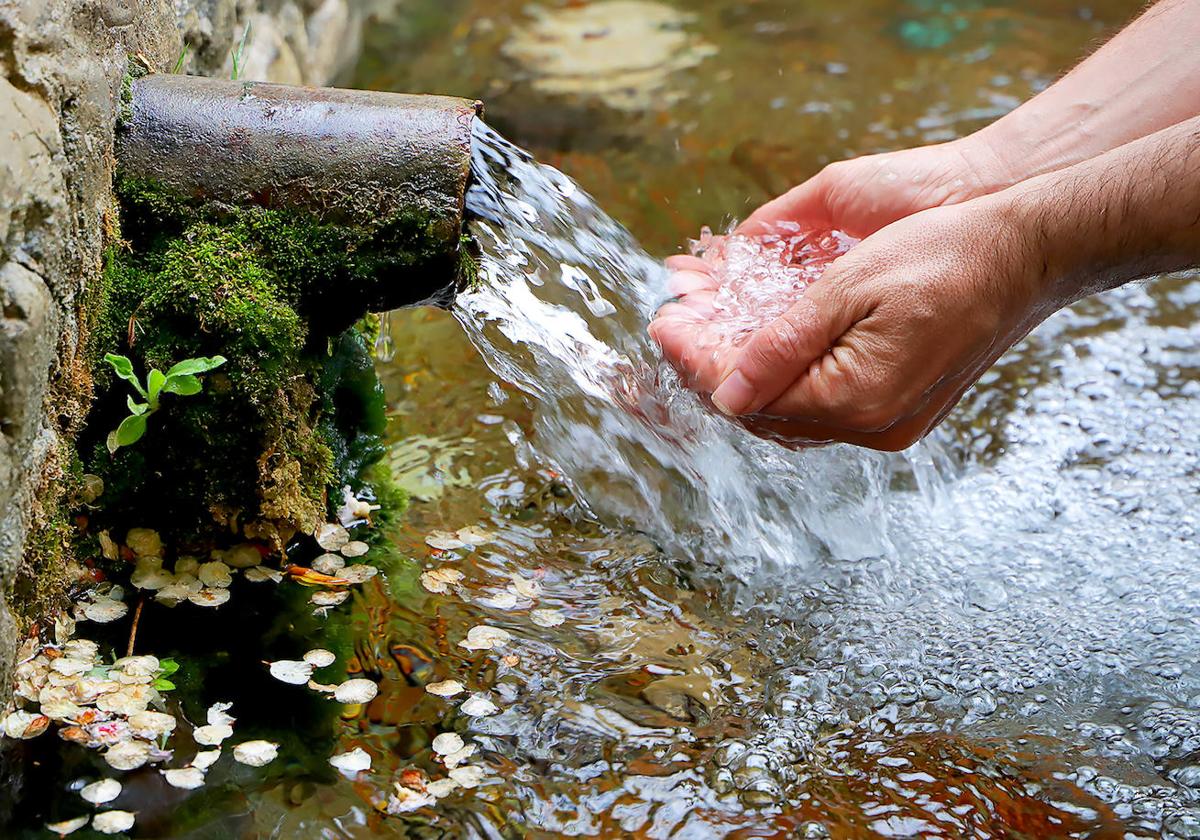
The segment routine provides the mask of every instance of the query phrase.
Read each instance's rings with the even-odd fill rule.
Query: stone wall
[[[8,660],[14,647],[13,588],[16,578],[36,581],[44,570],[32,567],[26,538],[41,533],[52,512],[46,509],[65,468],[61,441],[73,433],[90,395],[90,380],[80,363],[81,317],[89,283],[100,269],[105,236],[112,223],[113,132],[130,55],[153,69],[229,76],[240,44],[240,78],[320,85],[332,81],[354,61],[366,2],[349,0],[0,0],[0,311],[0,706],[10,686]]]

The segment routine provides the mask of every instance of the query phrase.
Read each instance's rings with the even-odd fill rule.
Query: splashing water
[[[645,327],[665,296],[665,270],[566,176],[541,164],[482,124],[477,122],[473,184],[467,198],[482,256],[478,287],[459,296],[454,312],[496,375],[520,387],[535,402],[535,444],[540,455],[567,477],[597,514],[619,519],[653,535],[664,547],[722,562],[739,579],[753,578],[760,570],[802,563],[825,548],[835,556],[856,557],[883,552],[889,545],[882,497],[901,459],[839,447],[795,453],[758,439],[707,409],[663,362]],[[934,474],[930,452],[921,449],[909,462],[927,485]]]
[[[720,341],[740,345],[749,334],[782,315],[804,292],[809,286],[821,277],[832,262],[861,241],[841,231],[806,229],[795,223],[779,222],[766,234],[755,236],[732,234],[721,237],[714,236],[709,228],[703,228],[700,238],[689,243],[692,255],[703,258],[709,265],[718,287],[712,299],[711,333]]]

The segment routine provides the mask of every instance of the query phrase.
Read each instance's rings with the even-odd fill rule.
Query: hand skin
[[[833,227],[862,238],[905,216],[934,207],[961,202],[1004,189],[1032,177],[1066,168],[1200,113],[1200,4],[1200,0],[1161,0],[1055,84],[984,129],[952,142],[834,162],[803,184],[756,210],[737,231],[751,236],[768,230],[778,221],[787,220],[817,227]]]
[[[1192,118],[1095,157],[978,198],[917,212],[875,232],[831,267],[786,314],[755,332],[742,346],[716,344],[708,319],[715,282],[698,258],[678,258],[671,283],[681,299],[661,309],[650,331],[692,388],[712,395],[712,403],[755,433],[794,447],[837,440],[883,450],[901,450],[918,440],[947,414],[979,376],[1012,344],[1056,310],[1085,295],[1147,275],[1200,264],[1200,118]]]

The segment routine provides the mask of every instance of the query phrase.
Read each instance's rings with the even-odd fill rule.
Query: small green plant
[[[179,663],[175,660],[171,658],[161,659],[159,668],[151,685],[156,690],[162,692],[174,690],[177,686],[168,678],[179,670]]]
[[[135,374],[131,360],[123,355],[105,354],[105,361],[111,365],[118,377],[131,383],[136,391],[145,401],[139,402],[129,395],[126,400],[130,413],[107,438],[107,446],[110,453],[114,453],[118,448],[136,443],[145,434],[148,417],[159,409],[161,395],[166,392],[183,396],[195,395],[201,391],[202,385],[197,374],[208,372],[225,363],[226,359],[221,356],[186,359],[172,366],[165,374],[156,368],[150,371],[144,386]]]
[[[231,79],[237,81],[242,70],[241,63],[243,54],[251,29],[251,22],[247,22],[245,29],[237,46],[231,56],[232,68]]]

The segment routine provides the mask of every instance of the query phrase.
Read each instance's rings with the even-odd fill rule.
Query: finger
[[[793,222],[805,226],[829,226],[832,222],[826,200],[824,181],[818,174],[763,205],[755,211],[736,229],[735,234],[757,236],[772,232],[781,221]]]
[[[692,271],[678,271],[671,274],[667,282],[667,291],[673,295],[682,295],[701,290],[715,290],[720,287],[716,280],[710,275]]]
[[[809,288],[805,295],[780,317],[753,333],[737,355],[731,368],[724,373],[720,384],[710,398],[721,413],[732,416],[756,413],[776,400],[805,373],[813,362],[824,357],[853,324],[869,315],[871,305],[865,299],[857,300],[840,289],[836,278],[831,279],[831,272]]]
[[[711,264],[700,257],[689,255],[674,255],[665,260],[666,267],[674,272],[687,271],[697,272],[703,274],[711,274],[712,270]]]
[[[715,352],[719,347],[719,337],[712,335],[710,323],[688,310],[685,315],[670,311],[650,324],[650,336],[660,345],[664,357],[679,373],[689,388],[708,392],[718,380],[720,352]]]

